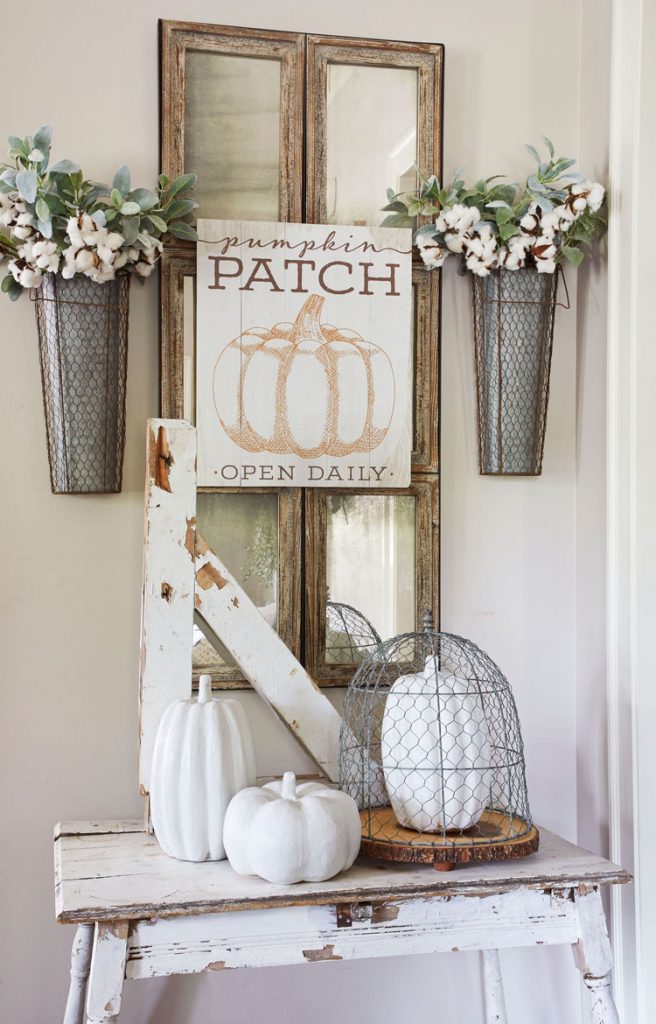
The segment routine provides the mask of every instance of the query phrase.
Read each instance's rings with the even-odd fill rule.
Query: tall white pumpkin
[[[223,822],[229,802],[238,791],[254,784],[256,779],[254,747],[247,717],[242,705],[235,699],[213,700],[211,693],[211,676],[200,676],[198,698],[175,701],[166,709],[159,726],[154,749],[151,782],[151,816],[156,836],[161,847],[169,856],[188,861],[222,860],[226,857],[223,841]]]
[[[431,832],[469,828],[478,821],[489,801],[491,750],[482,699],[466,680],[452,673],[440,670],[437,657],[429,657],[422,672],[402,676],[392,685],[386,702],[381,735],[382,760],[386,786],[395,816],[401,825],[418,831]]]

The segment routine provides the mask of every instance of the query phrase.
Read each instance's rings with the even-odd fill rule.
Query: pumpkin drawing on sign
[[[333,327],[319,322],[325,299],[313,293],[305,302],[294,323],[279,323],[270,329],[250,327],[223,349],[214,368],[213,387],[215,407],[222,425],[231,440],[247,451],[315,458],[324,455],[341,456],[372,451],[384,440],[391,421],[395,398],[395,382],[391,362],[385,351],[353,331]]]

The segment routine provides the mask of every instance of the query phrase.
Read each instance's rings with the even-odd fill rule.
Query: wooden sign
[[[314,487],[405,487],[410,483],[412,435],[412,325],[411,234],[408,230],[317,225],[199,220],[197,264],[197,377],[198,481],[201,486]]]

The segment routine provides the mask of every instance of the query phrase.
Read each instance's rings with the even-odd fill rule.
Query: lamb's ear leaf
[[[37,184],[37,176],[34,170],[27,169],[17,173],[16,178],[16,184],[17,188],[24,200],[28,203],[32,203],[36,200]]]
[[[50,173],[64,174],[69,175],[79,173],[80,167],[71,160],[63,159],[51,166]]]
[[[128,166],[124,164],[119,167],[114,176],[112,184],[113,188],[119,191],[122,196],[126,196],[130,190],[130,174]]]
[[[190,225],[184,222],[176,222],[168,225],[168,232],[175,237],[186,240],[197,241],[198,237],[195,229]]]
[[[3,280],[0,287],[3,293],[5,293],[9,295],[10,300],[15,301],[22,295],[23,289],[21,285],[15,280],[11,274],[8,274]]]
[[[542,139],[546,146],[549,152],[552,159],[554,158],[555,153],[555,149],[553,144],[549,137],[542,135]]]
[[[44,152],[50,149],[52,142],[52,128],[48,125],[42,125],[37,131],[34,136],[34,146]]]
[[[571,264],[577,267],[581,264],[584,258],[584,254],[580,249],[570,246],[563,245],[561,249],[562,253]]]

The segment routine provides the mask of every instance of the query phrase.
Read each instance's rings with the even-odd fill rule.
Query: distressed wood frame
[[[172,177],[184,173],[185,93],[185,61],[187,52],[197,50],[225,55],[255,57],[279,60],[281,65],[279,219],[283,221],[302,221],[303,103],[305,47],[304,34],[165,20],[160,22],[161,38],[161,83],[162,95],[161,164],[163,172]]]
[[[271,54],[279,47],[295,54],[295,98],[303,94],[299,82],[299,62],[307,79],[306,107],[295,102],[293,119],[287,122],[290,144],[285,148],[286,166],[296,191],[287,188],[282,219],[301,221],[304,204],[307,222],[317,222],[325,212],[325,88],[328,63],[371,64],[382,67],[416,67],[418,72],[418,166],[441,172],[444,46],[434,44],[302,35],[188,23],[163,21],[161,25],[162,82],[162,170],[171,176],[184,170],[184,55],[187,48],[210,48],[217,52]],[[414,341],[414,370],[412,487],[431,484],[431,572],[426,572],[426,555],[417,543],[417,596],[433,608],[435,624],[439,624],[439,441],[440,273],[428,273],[417,262],[413,267]],[[299,541],[296,530],[305,531],[301,513],[286,514],[281,504],[279,606],[280,635],[311,668],[320,686],[344,686],[350,675],[342,666],[326,666],[316,644],[323,633],[316,619],[318,598],[312,589],[321,585],[312,574],[322,543],[315,523],[313,543]],[[166,246],[160,262],[160,387],[162,416],[181,419],[184,415],[184,369],[185,279],[197,276],[194,245],[176,241]],[[216,674],[216,688],[241,688],[248,685],[241,673],[228,670]],[[300,593],[303,573],[308,595],[307,619],[301,633]],[[295,489],[288,498],[293,509],[312,504]],[[303,134],[308,151],[303,161]],[[288,568],[284,564],[284,556],[291,558]],[[433,588],[429,603],[427,587]]]
[[[417,623],[421,623],[423,613],[430,607],[435,622],[439,622],[439,486],[436,477],[414,477],[410,487],[401,489],[347,490],[316,488],[305,492],[306,542],[306,575],[314,584],[306,588],[306,628],[307,642],[306,659],[310,673],[322,686],[347,686],[353,676],[354,666],[347,664],[328,664],[325,658],[327,584],[326,544],[327,540],[327,501],[332,496],[342,494],[346,497],[361,494],[367,496],[389,495],[397,497],[413,496],[416,502],[415,537],[415,617]]]
[[[439,273],[426,271],[422,266],[415,265],[412,272],[414,319],[414,392],[412,474],[435,473],[439,472],[440,364],[440,294],[441,282]]]
[[[211,493],[243,495],[254,494],[275,494],[278,499],[278,534],[279,540],[277,622],[277,634],[297,659],[301,657],[301,578],[297,568],[301,557],[302,543],[302,491],[297,488],[250,488],[246,491],[242,488],[209,488],[198,488],[198,493],[206,494]],[[238,668],[229,666],[211,673],[214,687],[224,689],[241,689],[249,686],[248,680]],[[193,682],[197,683],[199,673],[193,672]],[[197,609],[197,613],[202,617],[202,612]]]
[[[417,164],[420,169],[441,176],[443,84],[443,65],[444,47],[440,44],[393,41],[386,40],[309,35],[307,39],[307,136],[306,151],[307,181],[306,216],[309,223],[325,223],[327,216],[327,140],[326,135],[327,113],[327,70],[329,64],[344,64],[416,69],[418,74],[417,123]]]

